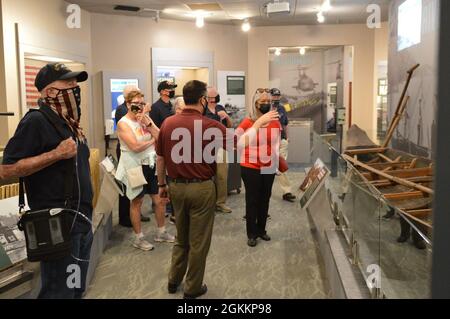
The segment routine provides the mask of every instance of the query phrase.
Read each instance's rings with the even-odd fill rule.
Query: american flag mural
[[[26,93],[26,103],[27,107],[31,108],[35,108],[38,106],[37,102],[40,97],[40,93],[37,90],[34,84],[36,76],[40,69],[40,67],[36,66],[25,65]]]

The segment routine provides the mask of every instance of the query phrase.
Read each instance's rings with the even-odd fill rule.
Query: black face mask
[[[215,103],[217,103],[215,104],[220,103],[221,99],[219,93],[215,98]]]
[[[173,99],[175,96],[175,91],[170,91],[169,96],[170,99]]]
[[[260,105],[259,109],[262,114],[265,114],[272,110],[272,105],[270,104],[260,104]]]
[[[277,101],[273,101],[274,108],[275,107],[279,107],[280,106],[280,102],[278,99]]]

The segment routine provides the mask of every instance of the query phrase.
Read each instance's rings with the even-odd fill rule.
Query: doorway
[[[205,67],[185,66],[157,66],[157,83],[167,80],[172,82],[178,85],[175,91],[175,96],[178,97],[183,95],[183,88],[186,83],[192,80],[198,80],[207,83],[209,82],[209,69]]]
[[[215,86],[214,67],[214,53],[210,51],[185,49],[159,48],[152,48],[152,85],[153,101],[159,100],[159,94],[157,91],[158,83],[164,80],[170,80],[176,83],[178,86],[175,92],[176,96],[181,96],[183,87],[189,80],[199,80],[204,82],[211,86]]]

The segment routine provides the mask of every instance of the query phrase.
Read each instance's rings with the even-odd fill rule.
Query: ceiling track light
[[[276,48],[275,53],[276,56],[280,56],[281,55],[281,51],[283,51],[279,48]]]
[[[196,18],[196,26],[199,28],[203,28],[205,23],[204,22],[204,17],[202,15],[198,15]]]
[[[302,47],[299,49],[300,56],[301,55],[305,55],[306,53],[306,48]]]
[[[242,25],[242,29],[244,32],[248,32],[251,28],[251,25],[248,19],[245,19]]]
[[[325,16],[324,16],[322,11],[319,11],[317,14],[317,21],[320,23],[324,23],[325,21]]]
[[[332,8],[331,4],[331,0],[324,0],[322,3],[320,10],[322,12],[327,12],[331,10]]]

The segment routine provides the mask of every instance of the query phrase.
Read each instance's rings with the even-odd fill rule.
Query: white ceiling
[[[79,4],[83,8],[92,12],[148,17],[154,17],[154,12],[142,10],[143,9],[159,10],[161,19],[169,19],[193,21],[193,17],[187,15],[194,12],[189,7],[190,4],[218,4],[222,10],[216,11],[212,11],[210,17],[205,18],[205,23],[240,24],[242,19],[249,18],[252,25],[259,26],[267,26],[303,24],[318,24],[316,14],[323,0],[279,0],[290,2],[291,14],[273,15],[267,17],[264,10],[265,4],[273,1],[265,0],[194,0],[188,1],[166,0],[71,0],[71,3]],[[390,0],[331,0],[332,10],[325,14],[327,24],[336,24],[365,23],[369,15],[366,11],[368,4],[379,4],[382,10],[382,20],[387,21]],[[141,12],[125,12],[112,10],[115,5],[123,5],[141,7]]]

